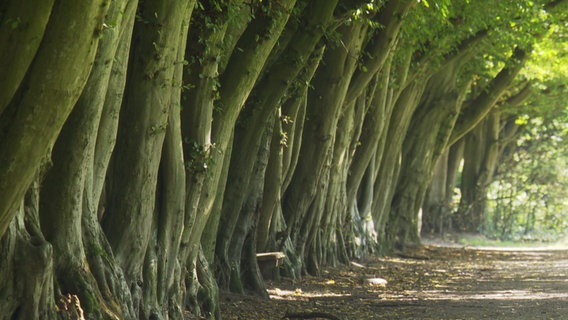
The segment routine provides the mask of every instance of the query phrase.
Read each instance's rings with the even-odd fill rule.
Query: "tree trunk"
[[[456,142],[474,128],[477,124],[483,120],[496,105],[501,98],[507,91],[520,71],[524,65],[529,56],[526,52],[519,48],[515,48],[514,52],[509,59],[509,65],[502,69],[482,92],[466,105],[462,108],[463,112],[456,124],[456,128],[453,131],[449,141],[450,145]]]
[[[20,85],[20,90],[7,106],[2,106],[3,111],[0,117],[0,168],[10,168],[0,172],[0,236],[3,236],[16,212],[26,191],[31,184],[40,165],[44,163],[64,123],[80,95],[89,75],[100,35],[103,27],[103,20],[108,8],[108,2],[100,1],[64,1],[52,10],[41,45],[28,69],[17,73],[27,72],[30,76]]]
[[[109,188],[108,205],[102,224],[118,264],[122,269],[131,293],[136,314],[140,317],[147,318],[161,313],[158,307],[157,295],[151,293],[152,289],[156,290],[155,270],[147,270],[154,267],[157,253],[154,246],[149,246],[157,228],[154,222],[161,208],[157,207],[158,181],[158,173],[162,156],[162,149],[167,129],[173,94],[180,89],[174,78],[179,52],[184,52],[183,43],[180,39],[188,25],[183,22],[189,20],[192,4],[155,1],[145,1],[138,9],[138,19],[134,28],[132,50],[124,96],[124,103],[120,112],[119,128]]]
[[[39,182],[34,182],[27,195],[25,202],[21,203],[16,215],[0,242],[0,267],[2,271],[0,275],[0,287],[2,287],[2,299],[0,299],[0,308],[5,319],[56,319],[57,315],[55,305],[56,298],[54,288],[53,248],[44,238],[39,227]]]
[[[347,202],[347,208],[352,230],[346,230],[346,240],[350,247],[351,255],[359,258],[364,256],[366,251],[372,252],[378,248],[378,240],[372,213],[375,176],[377,161],[376,157],[381,153],[378,149],[380,141],[385,138],[388,120],[392,113],[392,108],[394,104],[390,101],[393,93],[392,88],[388,85],[391,80],[391,73],[392,59],[389,59],[386,65],[378,75],[373,93],[370,99],[368,109],[364,115],[360,136],[356,141],[356,146],[353,151],[352,159],[349,169],[349,174],[346,179]]]
[[[422,208],[421,222],[419,220],[419,229],[422,234],[443,234],[445,228],[444,224],[447,220],[446,218],[449,214],[449,208],[445,202],[447,198],[446,191],[446,186],[448,170],[448,156],[449,150],[446,150],[439,158],[434,170],[431,181],[427,190]]]
[[[460,140],[448,149],[439,159],[426,196],[426,199],[422,207],[422,234],[436,234],[444,236],[444,232],[453,230],[453,214],[456,210],[454,200],[454,190],[456,186],[456,180],[463,156],[463,149],[464,143]]]
[[[101,190],[93,189],[93,168],[96,139],[112,68],[112,60],[116,56],[123,20],[123,14],[127,1],[113,3],[107,17],[118,23],[116,29],[105,31],[105,37],[100,43],[95,62],[88,81],[74,109],[66,123],[54,147],[52,156],[53,166],[45,177],[40,198],[40,214],[41,226],[47,240],[53,245],[55,266],[55,280],[63,294],[77,295],[84,311],[91,317],[112,316],[132,317],[130,295],[121,279],[122,274],[115,266],[111,251],[102,235],[98,221],[98,201]],[[128,18],[133,16],[134,11],[130,9],[130,16],[125,16],[124,25],[129,26]],[[101,260],[103,254],[107,259]],[[100,276],[107,273],[108,277]]]
[[[460,190],[461,188],[461,200],[459,205],[458,220],[457,222],[461,230],[469,232],[479,232],[483,225],[486,203],[486,198],[487,190],[497,166],[497,162],[499,154],[499,140],[500,118],[499,112],[494,110],[486,120],[482,122],[472,131],[465,138],[464,161]]]
[[[342,42],[345,46],[328,48],[319,67],[313,82],[314,90],[308,94],[308,105],[299,158],[293,177],[285,192],[283,203],[283,211],[287,226],[287,231],[298,250],[297,254],[301,257],[304,244],[297,241],[301,236],[301,226],[308,220],[315,218],[314,216],[307,217],[308,211],[316,195],[320,178],[323,173],[335,140],[334,136],[342,105],[349,83],[349,76],[354,72],[355,62],[351,57],[358,55],[362,41],[362,26],[357,24],[347,27],[341,27]],[[289,266],[298,277],[302,266]],[[288,255],[294,255],[291,251]]]
[[[241,114],[235,132],[235,141],[234,150],[240,150],[232,155],[230,167],[221,215],[220,228],[225,231],[219,234],[216,251],[218,271],[225,277],[229,276],[228,284],[235,283],[240,283],[240,272],[235,272],[241,257],[239,253],[242,248],[234,247],[235,243],[242,242],[247,236],[249,229],[240,227],[244,225],[257,225],[252,221],[247,221],[254,216],[244,209],[245,202],[251,200],[251,196],[242,190],[253,190],[260,184],[264,182],[264,170],[262,175],[253,174],[254,169],[258,164],[262,154],[268,157],[269,153],[261,152],[265,145],[263,139],[270,143],[266,136],[267,131],[272,137],[272,127],[277,109],[280,103],[285,101],[287,93],[301,92],[303,88],[310,82],[321,57],[321,49],[313,55],[313,60],[308,60],[315,48],[323,32],[319,24],[326,24],[331,17],[336,3],[327,1],[323,9],[320,2],[316,1],[309,6],[303,17],[306,21],[299,29],[281,54],[282,60],[278,60],[271,65],[262,81],[258,82],[246,107]],[[250,205],[248,210],[253,209],[257,212],[260,204]],[[255,213],[253,221],[258,219],[260,211]],[[261,196],[254,195],[252,198],[262,200]],[[253,261],[247,263],[256,265],[256,256]],[[290,64],[290,59],[299,63]],[[238,285],[234,288],[238,290],[243,285]],[[318,15],[317,19],[312,18],[314,14]]]
[[[96,1],[85,3],[58,3],[51,14],[42,43],[37,52],[34,62],[30,65],[25,83],[26,90],[20,89],[1,115],[2,141],[18,141],[13,145],[0,146],[2,153],[11,157],[3,157],[0,162],[9,160],[2,165],[11,166],[10,162],[15,160],[13,170],[3,171],[2,181],[16,181],[8,175],[16,173],[20,182],[18,187],[10,186],[12,196],[21,197],[19,188],[25,190],[29,185],[28,181],[36,175],[40,163],[44,162],[74,104],[76,110],[63,131],[63,135],[80,131],[73,141],[60,139],[55,146],[53,159],[54,165],[42,184],[41,196],[37,184],[28,191],[25,218],[17,218],[12,222],[10,232],[2,238],[8,249],[6,259],[15,259],[15,265],[7,264],[6,271],[18,265],[21,272],[12,273],[13,280],[25,286],[11,289],[13,296],[20,297],[20,301],[33,301],[12,309],[1,309],[4,315],[17,318],[54,318],[55,292],[66,294],[69,300],[61,299],[60,311],[70,301],[75,301],[80,305],[74,310],[79,317],[86,309],[93,318],[105,315],[122,315],[129,318],[128,297],[117,290],[114,295],[116,300],[98,290],[107,288],[105,283],[97,283],[87,264],[90,256],[88,233],[83,234],[83,200],[87,161],[92,159],[95,135],[91,136],[96,129],[112,64],[105,63],[105,59],[113,59],[117,44],[117,35],[110,32],[107,39],[100,42],[96,63],[92,64],[99,38],[104,33],[102,21],[109,6]],[[109,17],[125,8],[123,1],[112,4]],[[12,214],[9,196],[2,201],[8,211],[2,213]],[[19,246],[19,250],[9,252],[15,245]],[[103,85],[102,96],[96,90]],[[22,265],[17,264],[27,259],[33,259]],[[21,70],[14,70],[16,78]],[[81,28],[68,27],[81,24]],[[60,314],[70,318],[73,314]],[[91,212],[96,220],[96,210]],[[30,31],[37,27],[32,23]],[[24,207],[18,211],[23,215]],[[76,103],[82,91],[82,98]],[[92,98],[94,103],[87,103]]]
[[[269,3],[262,3],[244,32],[237,42],[218,81],[220,87],[218,96],[214,96],[209,108],[200,114],[201,122],[213,118],[210,128],[207,124],[199,133],[202,136],[210,135],[211,145],[195,144],[193,150],[191,145],[187,147],[186,155],[197,155],[197,162],[200,166],[200,171],[196,171],[197,167],[189,168],[187,178],[186,215],[188,223],[182,238],[181,260],[190,265],[196,265],[200,248],[200,242],[206,227],[217,227],[221,212],[219,201],[223,201],[225,185],[231,153],[230,147],[237,118],[252,90],[268,57],[279,37],[295,4],[295,0],[286,0],[273,5]],[[194,293],[206,289],[197,281],[198,277],[187,274],[188,290]],[[189,305],[204,304],[211,305],[214,301],[189,301]],[[213,256],[212,252],[204,252],[205,256]],[[209,88],[205,87],[200,89],[210,93]],[[187,159],[194,162],[195,156]],[[208,231],[215,234],[217,229]],[[211,250],[213,246],[205,249]],[[189,104],[188,108],[194,108]],[[211,272],[208,268],[205,272]]]
[[[376,92],[374,94],[367,110],[364,116],[364,121],[362,127],[361,135],[357,142],[357,147],[354,151],[353,160],[350,169],[350,173],[347,179],[348,205],[351,206],[356,202],[357,191],[359,190],[359,186],[368,167],[376,153],[379,141],[381,137],[384,133],[388,118],[392,111],[392,104],[389,103],[388,98],[390,91],[388,83],[390,80],[391,63],[389,62],[378,76]]]
[[[380,143],[385,144],[377,150],[378,165],[375,184],[374,188],[375,194],[373,202],[373,219],[375,222],[379,239],[380,248],[381,252],[390,246],[387,240],[387,223],[389,219],[390,206],[394,192],[400,168],[400,161],[402,145],[413,114],[418,105],[419,100],[425,86],[425,81],[415,80],[402,90],[399,97],[395,100],[392,114],[388,121],[388,127]]]
[[[419,212],[423,202],[426,190],[431,179],[437,161],[446,148],[447,142],[459,113],[459,107],[463,100],[467,86],[463,86],[461,90],[456,87],[456,79],[459,73],[460,60],[448,65],[430,79],[419,107],[414,115],[403,145],[400,174],[391,206],[388,231],[390,243],[400,248],[419,244],[420,240],[419,231]]]
[[[475,47],[483,37],[483,33],[474,35],[463,40],[456,51],[446,56],[442,64],[431,66],[432,71],[424,73],[428,80],[416,111],[413,115],[402,146],[400,172],[390,206],[388,224],[387,245],[403,249],[407,246],[414,246],[420,243],[419,227],[420,219],[419,215],[426,191],[438,159],[446,149],[462,104],[470,84],[468,81],[458,81],[458,76],[467,77],[460,74],[461,67],[473,57]]]
[[[0,30],[0,68],[3,72],[3,76],[0,79],[0,115],[5,109],[11,100],[21,84],[27,71],[33,60],[39,47],[52,11],[54,0],[38,2],[32,1],[9,1],[3,4],[2,21],[3,26]]]

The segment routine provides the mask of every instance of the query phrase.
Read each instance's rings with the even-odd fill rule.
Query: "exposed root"
[[[81,306],[79,298],[75,295],[68,294],[61,296],[57,305],[59,310],[59,315],[64,319],[85,320],[84,312]]]

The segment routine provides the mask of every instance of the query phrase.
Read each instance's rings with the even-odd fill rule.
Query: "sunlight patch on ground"
[[[404,300],[458,300],[462,301],[469,300],[535,300],[558,299],[568,299],[568,293],[560,292],[553,292],[549,293],[545,292],[532,292],[528,290],[512,290],[492,291],[465,293],[467,292],[449,293],[442,290],[437,290],[417,291],[409,290],[401,294],[388,294],[380,295],[380,298],[384,300],[395,300],[399,301]]]
[[[285,290],[277,288],[272,289],[267,290],[271,299],[280,300],[296,300],[314,298],[338,297],[342,297],[351,296],[351,294],[344,294],[332,292],[310,291],[305,292],[300,289],[290,290]]]
[[[567,237],[556,242],[546,243],[532,242],[521,243],[523,242],[513,243],[502,243],[498,241],[485,239],[484,244],[478,244],[472,243],[471,238],[474,237],[482,237],[484,236],[477,235],[457,234],[459,235],[450,236],[450,239],[442,239],[425,236],[421,239],[422,244],[434,247],[439,247],[458,248],[479,250],[486,251],[515,251],[519,252],[532,251],[536,252],[543,251],[559,251],[568,250],[568,235]]]

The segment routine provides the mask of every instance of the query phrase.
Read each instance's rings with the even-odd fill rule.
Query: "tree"
[[[520,117],[526,117],[527,107],[532,110],[532,116],[537,117],[548,114],[551,106],[558,106],[553,102],[545,102],[550,93],[539,90],[543,82],[563,78],[555,75],[557,71],[563,69],[558,65],[554,67],[550,66],[548,62],[542,61],[542,56],[556,54],[559,50],[550,48],[550,43],[555,42],[562,48],[563,39],[556,36],[559,30],[555,22],[561,15],[548,21],[549,26],[544,32],[540,27],[535,29],[546,33],[546,37],[542,38],[542,34],[537,34],[536,38],[540,40],[531,44],[534,54],[529,57],[521,74],[520,79],[511,84],[504,98],[493,107],[489,117],[485,117],[471,132],[459,141],[458,146],[465,146],[465,154],[458,157],[464,160],[463,169],[460,173],[460,201],[458,213],[453,218],[445,213],[446,224],[450,224],[459,229],[475,232],[485,228],[486,203],[488,187],[493,181],[493,177],[499,163],[507,163],[514,153],[514,145],[519,137],[520,131],[517,122]],[[447,197],[445,201],[441,199],[436,200],[430,199],[434,203],[442,203],[441,208],[451,207],[451,197]],[[433,219],[438,216],[442,215],[441,210],[430,210],[427,214]],[[546,9],[553,12],[560,3],[555,1],[546,5]],[[448,195],[455,186],[455,178],[448,182],[447,191]],[[455,175],[456,167],[452,166],[448,171],[448,176]],[[451,141],[458,141],[460,134],[455,134]],[[563,58],[546,60],[559,63]],[[543,51],[544,46],[552,50]],[[533,103],[536,99],[541,103]],[[467,119],[475,119],[468,116]]]
[[[317,0],[227,1],[223,0],[171,1],[50,1],[40,4],[10,0],[0,4],[0,63],[4,76],[0,81],[0,285],[0,312],[8,318],[73,318],[82,315],[95,319],[183,318],[186,311],[209,318],[219,318],[218,287],[238,292],[252,291],[266,297],[255,254],[262,251],[282,251],[287,255],[282,273],[292,277],[320,273],[322,266],[418,243],[419,212],[436,164],[448,148],[483,123],[514,119],[510,116],[485,121],[495,108],[522,92],[517,76],[524,58],[540,40],[538,24],[552,20],[540,2],[501,1],[489,16],[486,2]]]
[[[488,216],[480,215],[471,225],[473,229],[482,228],[484,233],[493,236],[500,232],[499,237],[520,237],[519,234],[529,237],[536,225],[535,213],[546,211],[555,200],[547,201],[546,205],[536,200],[542,197],[554,199],[558,196],[551,196],[557,189],[557,184],[562,184],[562,175],[553,159],[562,159],[563,149],[555,142],[563,136],[564,103],[556,98],[564,90],[562,84],[565,78],[563,71],[563,55],[557,55],[565,45],[562,35],[558,34],[559,29],[554,25],[549,28],[547,37],[535,45],[535,53],[528,62],[521,74],[531,82],[507,100],[500,108],[500,130],[493,140],[498,147],[494,154],[496,160],[481,182],[477,182],[477,186],[482,186],[473,199],[471,194],[467,199],[462,191],[462,202],[485,207],[489,201],[492,206],[480,212]],[[483,156],[465,158],[463,177],[472,170],[466,168],[467,161],[471,159],[472,166],[483,164]],[[474,183],[462,181],[461,189],[466,189]],[[514,231],[522,227],[514,227],[518,222],[525,225],[522,232]],[[490,144],[479,139],[478,145],[483,147]],[[525,201],[517,197],[523,194],[528,196]],[[540,141],[539,147],[532,143],[535,139]],[[553,156],[547,152],[555,152]],[[550,170],[558,173],[550,174]],[[529,87],[532,94],[528,95]],[[498,175],[491,179],[494,173]]]

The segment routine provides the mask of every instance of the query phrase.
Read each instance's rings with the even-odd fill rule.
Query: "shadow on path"
[[[298,282],[284,281],[269,284],[270,301],[222,293],[223,319],[282,319],[286,313],[301,313],[308,315],[318,312],[333,315],[342,319],[568,319],[568,250],[542,248],[486,249],[427,245],[418,250],[396,256],[378,258],[350,265],[326,270],[321,277],[307,277]],[[366,279],[381,278],[388,281],[387,286],[370,284]]]

